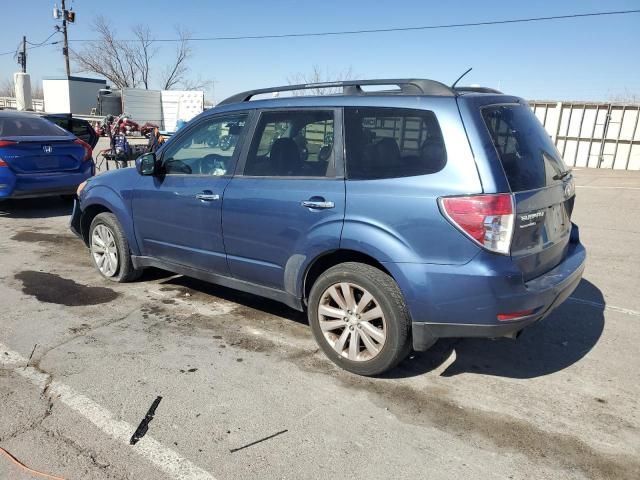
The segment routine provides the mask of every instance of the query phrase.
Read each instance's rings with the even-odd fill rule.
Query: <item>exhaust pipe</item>
[[[517,339],[521,335],[522,331],[523,330],[520,330],[506,334],[503,336],[504,338]]]

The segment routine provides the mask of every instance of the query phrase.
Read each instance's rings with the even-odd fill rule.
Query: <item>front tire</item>
[[[133,266],[128,241],[115,215],[106,212],[96,215],[91,224],[89,234],[89,243],[92,261],[101,275],[108,280],[121,283],[133,281],[140,277],[142,270],[136,270]]]
[[[395,281],[386,273],[370,265],[352,262],[338,264],[324,272],[315,282],[310,292],[308,314],[310,325],[316,341],[327,357],[343,369],[364,376],[378,375],[394,367],[407,356],[411,348],[411,321],[401,293]]]

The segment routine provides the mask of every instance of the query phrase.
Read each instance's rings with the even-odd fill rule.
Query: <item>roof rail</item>
[[[400,90],[399,95],[419,95],[452,96],[456,96],[456,90],[451,88],[444,84],[433,80],[423,79],[376,79],[374,80],[353,80],[291,85],[252,90],[239,93],[228,98],[219,103],[218,106],[241,102],[249,101],[253,96],[261,94],[288,91],[343,87],[343,95],[356,95],[377,94],[381,93],[388,94],[397,94],[393,91],[377,92],[365,92],[361,86],[396,85]]]
[[[465,92],[486,93],[500,94],[504,93],[496,89],[485,87],[484,87],[483,87],[461,86],[463,87],[455,87],[456,92]]]

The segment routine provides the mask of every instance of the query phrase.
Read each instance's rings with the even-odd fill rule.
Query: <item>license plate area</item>
[[[60,164],[59,158],[54,156],[55,157],[48,157],[43,156],[35,158],[35,165],[37,169],[46,170],[59,168]]]
[[[562,236],[567,232],[568,232],[570,223],[568,217],[564,204],[556,204],[549,207],[547,218],[547,232],[551,239],[556,239]]]

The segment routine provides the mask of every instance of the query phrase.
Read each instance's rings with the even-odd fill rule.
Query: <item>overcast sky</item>
[[[531,99],[570,99],[607,100],[614,96],[640,93],[640,65],[638,49],[640,42],[640,14],[556,21],[405,32],[303,38],[193,42],[192,76],[215,81],[215,89],[207,95],[218,101],[240,90],[285,84],[291,75],[309,72],[315,63],[332,77],[349,68],[361,78],[406,77],[431,78],[450,83],[471,65],[474,69],[463,83],[490,86]],[[424,0],[399,0],[229,1],[100,1],[77,0],[68,2],[77,13],[77,23],[69,28],[71,40],[96,38],[90,23],[100,13],[112,20],[120,38],[130,38],[129,28],[136,23],[148,24],[158,39],[175,37],[175,25],[187,27],[196,36],[252,35],[399,27],[494,20],[640,8],[639,0],[577,1],[540,0],[535,2],[459,0],[452,2]],[[15,49],[24,34],[33,43],[40,42],[52,33],[55,22],[51,13],[54,2],[45,0],[3,3],[3,27],[0,31],[0,54]],[[36,83],[44,76],[59,76],[65,73],[60,44],[29,50],[28,69]],[[12,55],[0,55],[0,78],[8,77],[18,69]],[[175,46],[159,42],[155,61],[157,75]],[[94,76],[75,71],[71,74],[82,76]]]

